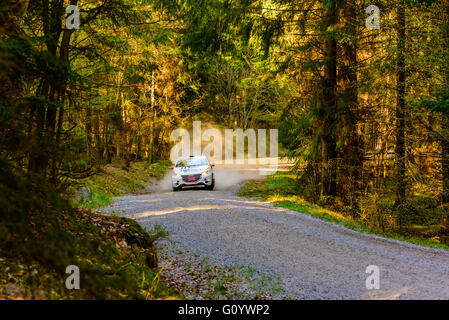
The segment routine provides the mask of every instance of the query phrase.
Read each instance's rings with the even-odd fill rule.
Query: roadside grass
[[[266,299],[279,294],[285,290],[282,280],[278,278],[274,279],[270,276],[259,274],[256,268],[242,265],[227,267],[221,267],[211,264],[207,258],[202,258],[198,271],[198,277],[202,277],[205,281],[208,289],[204,296],[206,298],[215,300],[224,298],[229,299],[240,299],[244,296],[249,294],[252,299]],[[243,294],[241,289],[247,287],[251,290]]]
[[[169,286],[182,294],[185,299],[199,300],[206,299],[220,300],[225,299],[229,300],[288,299],[281,294],[285,291],[284,282],[279,278],[264,274],[260,272],[254,267],[245,265],[228,265],[216,264],[212,262],[206,257],[202,256],[199,251],[192,251],[182,245],[176,241],[171,240],[162,242],[160,249],[163,263],[168,264],[164,274],[164,280]]]
[[[208,260],[205,257],[202,261],[202,272],[210,275],[207,279],[209,284],[210,290],[205,296],[206,298],[213,299],[218,299],[225,297],[228,299],[237,299],[242,296],[239,290],[241,285],[250,287],[255,299],[276,295],[282,292],[284,288],[282,280],[278,278],[274,279],[270,276],[264,275],[259,275],[256,268],[249,266],[240,265],[236,267],[231,267],[227,268],[221,272],[217,272],[217,266],[211,266]]]
[[[258,272],[256,268],[249,266],[240,265],[236,268],[240,272],[241,276],[245,277],[247,282],[251,285],[251,287],[256,293],[257,297],[263,295],[265,292],[271,294],[278,294],[285,290],[282,280],[279,278],[273,278],[272,276],[264,275],[258,276],[257,272]]]
[[[160,179],[164,176],[171,165],[171,161],[159,161],[152,164],[145,162],[133,162],[128,169],[117,163],[110,164],[106,166],[95,175],[80,181],[78,185],[85,185],[91,190],[92,196],[90,200],[81,203],[73,202],[77,207],[89,209],[99,208],[108,206],[112,204],[114,198],[128,194],[136,193],[144,189],[150,179]],[[73,196],[76,187],[74,186],[69,191]]]
[[[388,238],[423,246],[440,249],[449,250],[449,244],[442,242],[440,237],[434,235],[441,227],[441,221],[435,217],[432,213],[433,208],[428,206],[428,201],[426,195],[419,195],[412,200],[412,208],[418,207],[417,213],[418,221],[411,221],[408,227],[409,233],[397,230],[382,230],[371,225],[367,225],[363,219],[356,219],[342,212],[314,204],[297,195],[298,191],[294,175],[286,172],[280,172],[271,176],[264,180],[259,180],[249,181],[242,186],[237,195],[244,197],[265,201],[275,206],[282,207],[294,211],[309,215],[313,217],[333,223],[341,225],[347,228],[358,232],[377,235],[381,237]],[[386,197],[378,201],[380,206],[386,208],[392,203],[393,199]],[[370,203],[365,206],[373,205]]]

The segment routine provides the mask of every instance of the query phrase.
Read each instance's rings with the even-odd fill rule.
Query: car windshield
[[[204,166],[208,165],[207,159],[203,157],[195,157],[190,159],[182,160],[178,161],[178,162],[176,165],[176,167],[183,167],[200,166]]]

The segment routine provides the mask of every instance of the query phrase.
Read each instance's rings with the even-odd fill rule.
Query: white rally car
[[[171,168],[173,172],[172,177],[172,183],[173,191],[180,191],[183,187],[200,186],[204,186],[208,190],[214,190],[215,182],[213,170],[214,165],[210,163],[206,156],[190,156],[178,160],[173,168]]]

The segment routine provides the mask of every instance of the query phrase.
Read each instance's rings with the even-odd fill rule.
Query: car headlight
[[[205,176],[209,174],[210,172],[210,168],[206,169],[202,174],[202,176]]]
[[[178,172],[174,172],[174,175],[178,178],[182,178],[182,177]]]

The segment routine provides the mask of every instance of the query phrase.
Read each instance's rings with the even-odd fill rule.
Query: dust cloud
[[[215,180],[215,190],[219,191],[223,191],[238,187],[238,185],[248,180],[264,179],[266,177],[262,175],[261,176],[259,170],[260,166],[256,165],[217,165],[213,168]],[[171,178],[171,170],[160,180],[151,182],[146,188],[144,192],[151,193],[159,193],[172,191]],[[192,188],[187,188],[184,190],[195,190]],[[202,189],[202,187],[197,187],[196,189]]]

